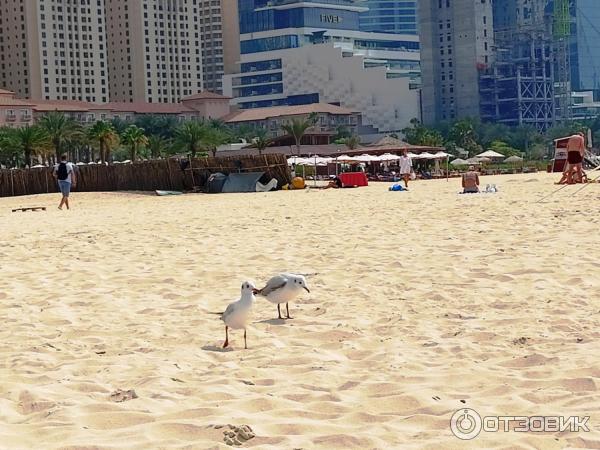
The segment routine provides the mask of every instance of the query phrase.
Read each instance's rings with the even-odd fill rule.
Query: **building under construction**
[[[555,123],[556,101],[556,48],[553,33],[553,20],[554,16],[550,0],[494,0],[494,62],[488,67],[482,67],[480,71],[481,114],[482,120],[498,122],[510,126],[529,125],[543,132]]]

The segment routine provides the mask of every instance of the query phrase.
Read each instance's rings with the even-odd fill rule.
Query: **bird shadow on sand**
[[[222,353],[234,351],[232,347],[223,348],[222,346],[210,345],[206,345],[200,348],[202,349],[202,350]]]
[[[287,320],[285,319],[281,319],[275,318],[273,319],[267,319],[256,322],[257,323],[264,323],[272,325],[283,325],[285,324]]]

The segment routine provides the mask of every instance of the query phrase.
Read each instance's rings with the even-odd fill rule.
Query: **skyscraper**
[[[203,81],[203,89],[211,92],[222,93],[222,78],[225,73],[232,73],[235,69],[240,56],[239,22],[238,11],[238,0],[199,0],[199,14],[198,21],[200,25],[202,53]]]
[[[385,33],[410,34],[418,34],[417,0],[408,1],[404,0],[389,0],[385,1],[377,0],[366,0],[360,5],[368,8],[368,11],[361,13],[359,20],[360,22],[360,29],[363,31]]]
[[[116,101],[132,102],[141,101],[160,103],[177,102],[182,98],[202,90],[202,74],[201,25],[198,20],[203,8],[198,0],[150,0],[141,2],[137,0],[105,0],[106,10],[108,53],[111,98]]]
[[[493,62],[493,23],[492,5],[490,0],[420,0],[419,5],[422,79],[422,111],[423,121],[428,124],[465,117],[480,117],[480,102],[479,81],[480,71],[486,70]]]
[[[572,0],[571,14],[574,19],[571,31],[572,40],[571,47],[571,83],[573,90],[582,91],[595,91],[596,100],[600,98],[600,6],[597,0]]]
[[[104,8],[102,2],[79,2],[68,0],[1,0],[0,5],[0,76],[5,88],[15,92],[20,97],[29,97],[35,99],[81,100],[96,102],[105,102],[109,101],[108,72],[106,57],[105,22]]]

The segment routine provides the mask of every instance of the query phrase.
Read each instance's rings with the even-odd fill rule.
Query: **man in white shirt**
[[[412,170],[412,159],[408,156],[408,152],[405,148],[399,161],[401,179],[402,178],[404,181],[406,189],[408,186],[408,182],[411,176]]]
[[[62,198],[58,208],[62,210],[64,204],[69,210],[69,196],[71,188],[76,186],[77,180],[77,176],[73,164],[67,161],[67,154],[62,155],[60,163],[55,165],[53,173],[54,177],[58,180],[59,189],[62,194]]]

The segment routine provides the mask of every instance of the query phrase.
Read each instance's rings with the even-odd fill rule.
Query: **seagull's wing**
[[[278,275],[273,277],[269,280],[264,288],[259,291],[259,295],[266,296],[275,291],[284,287],[288,281],[286,277],[282,275]]]
[[[234,313],[236,304],[238,302],[234,302],[234,303],[229,304],[225,311],[220,318],[224,321],[228,318],[227,317]]]

